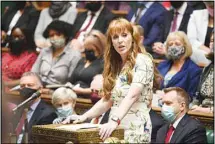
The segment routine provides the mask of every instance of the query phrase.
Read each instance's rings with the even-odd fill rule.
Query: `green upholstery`
[[[214,130],[206,129],[207,143],[214,143]]]

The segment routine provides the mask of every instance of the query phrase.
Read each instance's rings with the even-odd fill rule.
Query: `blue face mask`
[[[175,114],[174,109],[172,106],[168,106],[164,104],[162,107],[161,114],[164,119],[171,123],[174,121],[177,115]]]
[[[58,117],[66,117],[72,114],[73,112],[73,107],[72,109],[71,105],[67,105],[62,107],[57,108],[56,114],[57,112]]]

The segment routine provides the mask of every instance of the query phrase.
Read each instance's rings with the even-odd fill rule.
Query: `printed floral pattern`
[[[131,108],[127,114],[123,119],[121,122],[121,126],[125,127],[125,132],[124,139],[130,143],[149,143],[151,139],[151,135],[152,127],[150,118],[148,105],[149,105],[152,98],[153,76],[154,76],[153,65],[151,58],[149,56],[142,54],[138,54],[137,58],[136,59],[136,63],[132,71],[133,77],[132,83],[142,84],[143,86],[142,93],[138,100],[133,104]],[[128,80],[125,72],[122,71],[119,75],[116,81],[116,85],[112,91],[112,98],[114,101],[113,107],[111,108],[111,112],[110,114],[114,113],[114,111],[120,104],[123,99],[127,94],[129,90],[130,86],[128,83]]]
[[[202,105],[206,107],[213,107],[213,103],[214,93],[213,89],[214,87],[214,78],[213,74],[214,72],[214,68],[211,68],[209,73],[202,85],[201,88],[200,92],[204,99],[202,102]]]

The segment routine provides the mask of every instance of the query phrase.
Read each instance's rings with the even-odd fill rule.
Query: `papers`
[[[56,127],[56,128],[61,129],[73,131],[76,131],[82,129],[98,128],[100,127],[100,124],[95,124],[87,123],[83,123],[81,124],[76,124],[68,125],[64,125]]]

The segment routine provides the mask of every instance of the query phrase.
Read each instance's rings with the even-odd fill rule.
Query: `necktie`
[[[179,12],[178,14],[177,10],[174,14],[174,17],[172,27],[171,32],[174,32],[176,30],[177,26],[177,20]]]
[[[22,133],[22,130],[23,126],[27,124],[27,111],[29,110],[25,109],[24,110],[22,116],[16,129],[16,133],[17,137]]]
[[[138,12],[137,11],[136,16],[135,22],[137,25],[140,19],[141,19],[141,15],[142,11],[145,7],[142,3],[141,6],[140,4],[137,10]]]
[[[81,29],[83,30],[77,31],[79,32],[75,35],[75,39],[76,37],[77,39],[81,32],[83,32],[87,30],[87,29],[90,25],[93,19],[94,15],[95,14],[91,13],[91,16],[89,21],[85,28]]]
[[[172,134],[175,129],[172,125],[170,126],[165,139],[165,144],[169,143],[170,139]]]

